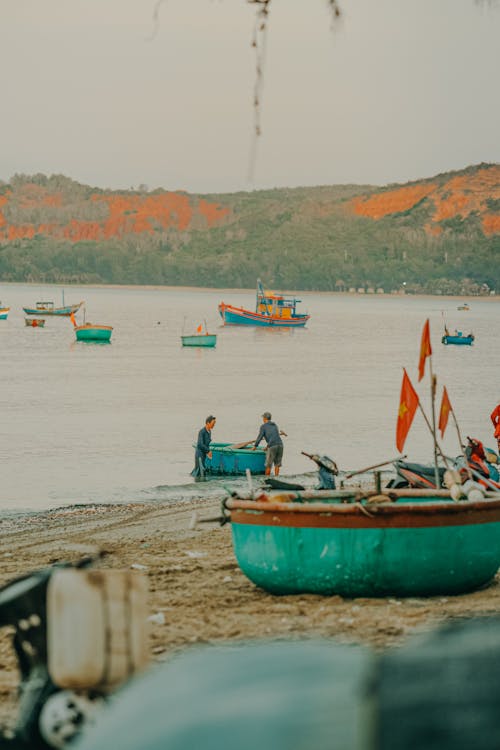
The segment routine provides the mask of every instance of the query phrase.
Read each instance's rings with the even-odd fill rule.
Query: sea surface
[[[189,475],[193,465],[193,443],[208,414],[216,415],[215,441],[241,442],[255,438],[266,410],[286,433],[282,476],[302,477],[315,467],[300,451],[330,455],[343,470],[353,470],[397,457],[395,429],[403,367],[407,369],[430,418],[430,374],[418,383],[417,368],[422,328],[427,316],[430,320],[434,370],[438,381],[438,404],[445,383],[463,433],[495,446],[489,414],[500,400],[500,299],[472,298],[468,313],[456,309],[463,300],[453,298],[302,293],[300,309],[312,315],[305,330],[222,327],[216,307],[220,301],[253,308],[255,293],[244,291],[159,288],[109,288],[3,284],[1,288],[1,301],[12,308],[7,321],[0,321],[2,373],[0,434],[1,456],[0,509],[7,511],[41,510],[70,504],[170,500],[224,492],[224,487],[235,485],[230,479],[195,484]],[[69,318],[47,317],[44,330],[25,327],[23,308],[45,298],[60,306],[63,290],[66,304],[85,300],[87,321],[114,326],[111,344],[77,343]],[[404,450],[412,460],[432,460],[432,439],[418,412]],[[219,336],[215,350],[182,349],[180,336],[204,323]],[[473,347],[442,346],[443,321],[477,337]],[[451,420],[442,445],[449,456],[459,453],[457,434]]]

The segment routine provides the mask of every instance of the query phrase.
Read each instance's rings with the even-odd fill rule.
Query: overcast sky
[[[105,188],[156,187],[194,192],[226,192],[271,187],[349,183],[384,184],[411,180],[485,161],[500,162],[500,4],[467,0],[339,0],[344,16],[333,32],[326,0],[272,0],[267,42],[261,124],[252,182],[248,169],[254,120],[252,103],[256,61],[251,45],[255,9],[243,0],[166,0],[161,4],[157,28],[154,22],[155,0],[0,0],[1,133],[0,179],[8,180],[14,173],[62,173],[81,182]]]

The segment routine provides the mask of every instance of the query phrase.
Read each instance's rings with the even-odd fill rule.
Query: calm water
[[[210,412],[217,416],[215,440],[237,442],[254,438],[261,422],[260,415],[267,409],[286,433],[283,475],[300,475],[314,468],[301,451],[328,453],[344,469],[358,468],[397,456],[394,435],[403,365],[416,385],[421,330],[426,317],[430,317],[439,395],[444,382],[464,432],[494,445],[489,414],[500,399],[500,301],[472,299],[470,312],[457,312],[458,299],[302,294],[302,308],[313,315],[307,329],[294,331],[220,327],[216,306],[221,300],[252,307],[254,294],[235,291],[65,287],[65,303],[86,300],[87,321],[115,326],[111,345],[76,343],[69,319],[47,318],[45,330],[25,327],[23,308],[45,298],[61,304],[61,288],[37,285],[3,285],[2,302],[12,308],[8,321],[0,321],[3,374],[1,423],[2,471],[0,507],[4,509],[40,509],[78,502],[110,502],[181,497],[220,490],[220,485],[194,485],[189,475],[193,462],[192,440]],[[181,349],[180,339],[183,327],[190,333],[203,320],[219,335],[216,350]],[[431,443],[422,417],[418,413],[405,449],[413,459],[429,460],[432,455]],[[440,343],[443,309],[450,328],[473,329],[477,340],[473,347],[445,347]],[[454,456],[459,451],[451,423],[443,447]],[[429,379],[417,388],[428,409]]]

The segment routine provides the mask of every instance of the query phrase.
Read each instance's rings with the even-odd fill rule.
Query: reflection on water
[[[456,312],[457,301],[431,298],[300,294],[312,317],[305,329],[220,326],[217,304],[229,294],[210,290],[74,288],[65,294],[84,301],[93,319],[114,320],[113,346],[101,347],[105,342],[75,342],[72,326],[64,319],[50,318],[42,335],[33,335],[24,322],[22,303],[33,296],[51,298],[59,294],[58,288],[8,285],[2,289],[2,300],[12,308],[7,321],[0,321],[0,341],[3,356],[0,431],[2,458],[1,508],[52,507],[68,502],[117,501],[184,497],[223,491],[234,479],[196,484],[189,477],[193,460],[192,444],[208,413],[217,416],[214,440],[235,443],[255,438],[266,410],[286,433],[282,476],[300,476],[310,471],[310,463],[300,451],[330,455],[342,469],[357,469],[395,456],[395,425],[403,365],[407,370],[429,414],[429,379],[418,384],[417,367],[422,325],[429,316],[439,395],[445,383],[463,432],[494,446],[489,415],[499,399],[498,384],[500,350],[495,341],[500,322],[500,302],[475,298],[467,317],[467,326],[475,331],[474,347],[446,347],[441,344],[443,309],[449,326],[463,327],[463,312]],[[191,320],[206,320],[209,330],[218,330],[216,349],[182,348],[180,338],[185,315]],[[418,413],[404,450],[414,460],[431,460],[432,448],[424,422]],[[449,426],[443,446],[448,455],[458,454],[455,432]],[[231,294],[241,305],[253,306],[254,292]]]

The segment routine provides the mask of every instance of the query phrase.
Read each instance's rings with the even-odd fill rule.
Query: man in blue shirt
[[[279,430],[278,426],[271,419],[271,414],[265,411],[262,417],[263,421],[253,448],[255,450],[263,438],[266,440],[267,446],[266,455],[265,474],[270,475],[272,466],[274,465],[274,472],[277,477],[279,475],[283,453],[283,443],[280,436],[287,434]]]
[[[212,453],[210,450],[211,432],[216,423],[216,419],[212,414],[206,418],[205,425],[199,432],[195,452],[195,465],[191,475],[194,477],[203,477],[205,473],[206,458],[212,459]]]

